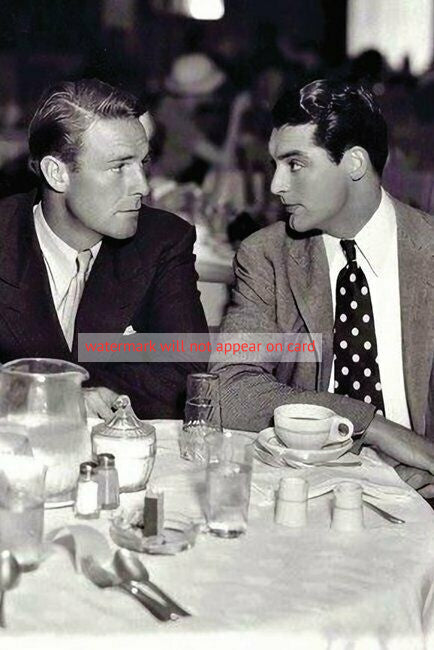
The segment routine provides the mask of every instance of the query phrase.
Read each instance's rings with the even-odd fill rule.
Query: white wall
[[[429,68],[434,54],[434,0],[348,0],[347,52],[351,56],[356,56],[367,49],[374,48],[381,52],[386,58],[392,68],[399,69],[405,56],[409,55],[412,72],[416,74],[422,73]]]

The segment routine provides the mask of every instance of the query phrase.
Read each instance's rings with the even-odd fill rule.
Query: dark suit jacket
[[[219,373],[222,398],[222,413],[225,425],[249,430],[258,430],[269,425],[275,407],[287,403],[310,403],[324,405],[352,420],[357,431],[364,430],[373,418],[375,410],[372,405],[343,396],[327,392],[333,361],[333,309],[328,264],[322,236],[294,237],[287,233],[283,222],[278,222],[252,235],[242,243],[235,261],[236,286],[232,302],[221,328],[227,332],[306,332],[322,334],[322,359],[320,363],[232,364],[215,365],[212,370]],[[394,200],[397,224],[403,360],[405,387],[412,428],[418,433],[434,439],[434,223],[432,217]]]
[[[21,357],[46,357],[77,361],[77,333],[106,332],[123,333],[130,324],[137,332],[207,332],[207,327],[197,288],[192,249],[195,233],[192,227],[173,214],[147,207],[142,208],[136,235],[126,240],[104,239],[85,287],[76,318],[76,329],[72,352],[68,348],[53,304],[48,277],[33,223],[33,207],[37,197],[34,193],[16,195],[0,201],[0,361],[4,362]],[[204,369],[202,364],[144,363],[89,363],[84,365],[90,373],[89,386],[104,385],[116,391],[129,394],[137,414],[143,418],[178,417],[182,415],[186,374]]]

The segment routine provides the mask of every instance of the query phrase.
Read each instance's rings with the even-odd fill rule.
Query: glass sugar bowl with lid
[[[155,427],[138,419],[133,410],[128,396],[122,395],[117,398],[113,406],[116,410],[111,420],[100,424],[94,427],[92,433],[92,451],[94,459],[101,453],[109,453],[114,455],[119,479],[120,492],[133,492],[145,489],[153,468],[156,452],[156,436]]]

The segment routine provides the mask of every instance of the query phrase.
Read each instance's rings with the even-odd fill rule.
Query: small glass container
[[[206,436],[222,433],[219,382],[218,375],[211,373],[193,373],[187,377],[187,398],[185,406],[183,427],[180,433],[179,441],[180,455],[184,459],[197,462],[199,464],[206,465],[207,457]]]
[[[95,463],[85,462],[80,465],[80,471],[76,489],[76,496],[74,508],[75,516],[84,519],[91,519],[98,518],[100,514],[100,509],[98,499],[98,493],[99,485],[95,467]]]
[[[119,486],[118,473],[115,464],[115,459],[113,454],[106,453],[98,454],[98,467],[97,472],[99,489],[98,490],[98,502],[102,510],[107,510],[116,509],[119,505]]]
[[[102,423],[93,428],[92,437],[92,449],[94,460],[100,454],[112,454],[115,458],[118,475],[120,492],[131,492],[143,490],[146,486],[153,468],[156,452],[156,438],[155,427],[137,418],[131,406],[130,399],[125,395],[121,395],[114,403],[115,412],[111,420],[107,423]]]

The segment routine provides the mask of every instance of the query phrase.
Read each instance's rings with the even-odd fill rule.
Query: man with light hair
[[[51,357],[77,361],[77,333],[122,332],[206,332],[206,324],[197,289],[193,255],[194,229],[175,215],[141,205],[148,191],[146,168],[149,158],[148,136],[140,120],[143,109],[132,95],[95,79],[61,82],[43,94],[29,128],[30,166],[39,178],[39,190],[26,195],[11,196],[0,202],[0,225],[2,248],[0,255],[0,362],[22,357]],[[88,366],[91,387],[85,395],[89,412],[104,417],[111,415],[110,406],[117,393],[128,393],[140,418],[181,417],[187,373],[201,369],[200,364],[150,363],[93,363]]]

